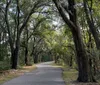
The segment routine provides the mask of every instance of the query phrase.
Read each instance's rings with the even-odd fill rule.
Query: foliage
[[[68,66],[76,69],[79,70],[78,65],[78,57],[81,57],[86,54],[86,59],[90,65],[89,67],[92,71],[95,77],[95,75],[97,75],[100,70],[100,48],[99,50],[100,42],[100,28],[99,30],[100,24],[100,13],[97,11],[100,11],[100,2],[98,1],[92,0],[86,1],[88,0],[73,0],[71,1],[75,1],[75,5],[73,7],[75,12],[72,11],[70,7],[70,0],[67,1],[63,0],[62,1],[58,0],[53,0],[54,2],[57,1],[59,2],[57,9],[54,4],[51,0],[18,0],[1,0],[0,5],[0,70],[4,69],[8,69],[11,65],[15,70],[18,66],[27,65],[31,65],[31,64],[40,62],[45,61],[53,60],[56,62],[54,63],[59,63],[63,65],[68,65]],[[65,13],[65,18],[64,15],[61,19],[62,14],[61,13]],[[63,10],[60,13],[57,11],[61,11],[62,8]],[[84,53],[79,51],[85,50],[83,51],[86,53]],[[73,17],[76,19],[71,20],[72,18]],[[79,50],[81,46],[83,48]],[[80,56],[77,54],[80,52]],[[17,64],[13,66],[12,64]],[[81,44],[78,42],[81,41]],[[78,36],[77,40],[76,36]],[[83,55],[81,55],[81,53],[83,53]]]

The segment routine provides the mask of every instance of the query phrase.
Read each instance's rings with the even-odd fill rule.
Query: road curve
[[[1,85],[65,85],[65,84],[62,78],[62,72],[61,68],[57,68],[52,66],[52,64],[51,66],[52,62],[44,62],[46,63],[42,63],[37,65],[37,69],[29,73],[25,73],[24,75],[13,79]]]

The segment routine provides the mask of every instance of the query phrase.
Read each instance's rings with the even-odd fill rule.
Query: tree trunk
[[[36,54],[34,57],[34,62],[35,64],[38,63],[38,56]]]
[[[73,30],[72,31],[74,42],[76,50],[77,57],[78,69],[79,73],[78,74],[78,79],[76,79],[80,82],[88,82],[89,81],[88,77],[89,79],[88,74],[88,56],[86,54],[85,48],[83,42],[80,32],[80,29],[77,27],[78,30],[77,31]]]
[[[59,56],[57,55],[55,55],[55,63],[58,63]]]
[[[28,52],[28,42],[29,38],[28,40],[29,33],[28,35],[28,29],[26,25],[25,33],[26,37],[25,46],[25,64],[26,66],[29,65]]]
[[[72,67],[73,65],[73,56],[71,54],[70,63],[69,61],[69,66]]]
[[[88,43],[88,47],[87,45],[88,49],[89,54],[90,52],[89,57],[89,75],[90,81],[92,81],[96,82],[95,78],[94,77],[94,68],[93,70],[94,63],[93,62],[94,58],[93,58],[91,54],[90,56],[91,52],[91,49],[93,49],[92,37],[90,31],[88,31],[89,38]]]
[[[11,68],[13,69],[17,69],[18,57],[18,50],[19,52],[18,48],[16,48],[12,51],[11,55],[12,53],[11,58],[11,63],[12,61],[11,66],[12,64]]]
[[[18,34],[15,46],[15,49],[13,45],[13,47],[11,47],[11,64],[12,64],[11,68],[13,69],[17,69],[18,59],[19,54],[20,42],[20,36]]]
[[[57,63],[57,57],[56,55],[54,61],[55,59],[55,63]]]
[[[25,51],[25,64],[26,66],[29,65],[28,56],[28,50],[26,46]]]

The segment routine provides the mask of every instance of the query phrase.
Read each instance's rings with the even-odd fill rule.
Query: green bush
[[[0,61],[0,70],[6,70],[10,69],[10,64],[7,63],[9,62],[4,61]]]

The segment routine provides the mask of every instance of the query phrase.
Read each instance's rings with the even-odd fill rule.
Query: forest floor
[[[34,71],[32,70],[36,69],[36,66],[34,65],[30,66],[24,66],[16,70],[12,69],[8,70],[4,70],[0,71],[0,84],[1,84],[10,80],[16,77],[23,75],[24,73]]]
[[[77,70],[76,70],[72,68],[66,67],[62,67],[63,71],[63,78],[65,81],[66,85],[100,85],[100,83],[80,83],[76,81],[76,80],[78,76],[77,77],[78,73]]]

